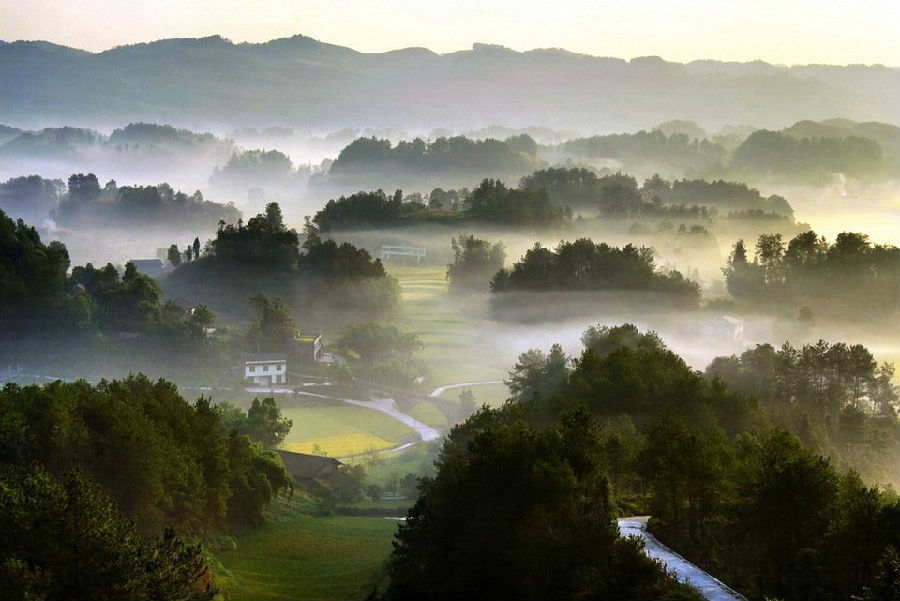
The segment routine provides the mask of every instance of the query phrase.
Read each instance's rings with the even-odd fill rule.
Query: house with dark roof
[[[298,485],[316,494],[338,492],[356,487],[357,483],[352,477],[340,469],[344,464],[337,459],[282,450],[277,451],[283,462],[287,471]]]

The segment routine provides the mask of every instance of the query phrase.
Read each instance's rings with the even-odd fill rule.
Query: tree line
[[[42,387],[7,384],[0,392],[0,524],[4,534],[0,539],[0,567],[5,593],[16,599],[134,598],[211,599],[216,592],[210,568],[197,545],[187,544],[174,533],[193,539],[208,537],[219,531],[261,524],[263,508],[277,495],[291,491],[291,482],[278,455],[251,441],[244,433],[276,443],[290,423],[285,424],[271,398],[254,402],[246,415],[232,406],[217,407],[204,397],[190,405],[168,381],[153,382],[141,374],[117,381],[54,383]]]
[[[872,244],[866,234],[849,232],[839,233],[832,244],[811,230],[796,236],[786,243],[780,233],[759,235],[751,260],[750,252],[743,240],[736,241],[723,272],[728,290],[734,297],[771,308],[786,304],[808,305],[823,312],[839,310],[842,316],[864,318],[896,312],[900,305],[896,293],[900,280],[900,250],[895,246]]]
[[[662,293],[678,305],[695,306],[699,303],[700,295],[699,285],[685,278],[678,272],[660,273],[655,268],[652,249],[627,245],[620,249],[602,242],[596,243],[586,237],[570,242],[562,242],[553,250],[536,244],[510,269],[502,269],[493,276],[490,284],[492,293],[520,291],[590,291],[613,290],[649,291]]]
[[[413,225],[422,221],[447,222],[448,216],[442,204],[455,196],[457,209],[448,217],[455,222],[488,223],[503,226],[528,226],[541,229],[564,227],[571,216],[566,210],[553,204],[543,190],[525,190],[508,187],[499,180],[485,179],[473,190],[464,194],[455,191],[433,190],[428,205],[411,197],[404,198],[399,189],[390,198],[381,190],[373,192],[361,192],[331,200],[310,220],[315,230],[323,232]]]
[[[706,376],[691,369],[654,334],[626,325],[589,327],[582,338],[586,349],[573,360],[556,345],[547,353],[529,350],[509,374],[511,398],[501,409],[483,409],[451,432],[436,465],[437,473],[420,484],[420,498],[401,527],[390,563],[383,598],[691,598],[689,593],[672,591],[662,574],[642,562],[634,542],[617,539],[613,517],[618,512],[652,512],[651,529],[661,539],[753,599],[894,599],[899,574],[900,502],[894,493],[866,485],[854,471],[847,471],[833,446],[825,457],[802,443],[803,431],[773,408],[777,403],[764,388],[750,393],[730,386],[711,371]],[[882,444],[871,442],[878,454],[897,447],[897,389],[888,385],[886,410],[866,416],[873,426],[883,420]],[[817,405],[811,410],[823,416],[829,409]]]
[[[279,204],[269,202],[264,212],[252,218],[245,224],[240,220],[235,224],[220,223],[215,236],[199,258],[179,266],[160,283],[168,295],[194,298],[218,312],[234,316],[246,316],[247,290],[281,298],[291,307],[306,307],[304,318],[315,323],[318,330],[322,320],[341,319],[340,314],[354,312],[365,318],[380,318],[396,313],[399,301],[399,285],[385,270],[379,259],[373,258],[366,250],[310,233],[302,243],[298,232],[285,226]]]
[[[359,175],[371,172],[400,171],[423,172],[444,171],[457,173],[462,172],[482,172],[519,173],[533,167],[536,162],[537,143],[527,134],[521,134],[502,141],[494,139],[474,140],[463,136],[441,137],[429,142],[419,138],[408,141],[400,141],[394,147],[387,139],[367,138],[358,138],[342,149],[328,172],[336,176]]]
[[[240,218],[240,213],[232,203],[221,204],[205,200],[199,190],[190,195],[180,191],[176,191],[167,183],[143,186],[118,186],[115,180],[110,180],[102,188],[97,177],[94,173],[71,175],[68,179],[67,193],[59,199],[59,204],[49,215],[63,224],[70,225],[93,221],[140,225],[153,224],[176,224],[211,225],[222,219],[231,221]]]

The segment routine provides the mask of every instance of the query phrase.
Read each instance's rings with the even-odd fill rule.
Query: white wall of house
[[[270,361],[249,361],[245,363],[245,374],[244,378],[251,380],[254,384],[261,385],[282,384],[286,383],[287,373],[285,360],[274,360]]]

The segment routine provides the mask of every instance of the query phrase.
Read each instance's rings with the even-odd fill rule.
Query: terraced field
[[[425,346],[421,354],[430,369],[430,382],[435,386],[457,382],[499,380],[505,377],[510,366],[509,357],[497,352],[496,347],[491,343],[496,326],[487,318],[487,295],[469,294],[449,295],[444,266],[391,266],[387,269],[400,281],[404,315],[404,329],[418,334]],[[506,388],[501,386],[478,388],[474,390],[478,402],[498,403],[506,398]],[[442,398],[457,399],[461,390],[448,390]]]

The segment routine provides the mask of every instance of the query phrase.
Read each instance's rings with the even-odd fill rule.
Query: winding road
[[[660,560],[669,571],[673,572],[677,579],[698,589],[703,596],[710,601],[748,601],[744,596],[734,591],[717,579],[686,560],[682,557],[661,543],[651,534],[646,530],[648,517],[630,517],[617,520],[622,537],[635,536],[643,539],[645,543],[645,553],[652,558]]]

